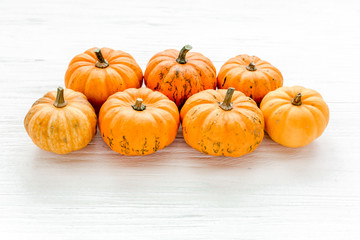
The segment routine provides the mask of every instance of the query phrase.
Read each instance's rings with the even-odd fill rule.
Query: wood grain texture
[[[110,1],[68,0],[40,1],[0,0],[0,7],[0,110],[0,239],[227,239],[358,239],[360,216],[360,146],[359,142],[360,102],[360,75],[356,64],[360,53],[360,5],[358,1],[302,1],[297,3],[283,0],[273,1],[139,1]],[[174,143],[165,149],[147,157],[125,157],[111,151],[98,134],[86,148],[63,157],[40,150],[31,141],[24,130],[23,121],[26,113],[34,101],[63,83],[64,75],[71,57],[93,46],[107,46],[131,53],[144,71],[147,62],[155,53],[170,48],[180,48],[185,44],[191,44],[194,51],[200,52],[211,59],[218,71],[226,60],[238,54],[256,55],[277,67],[283,73],[285,86],[300,85],[318,90],[330,105],[330,123],[323,136],[308,146],[297,149],[285,148],[271,141],[268,136],[254,152],[240,158],[210,157],[191,149],[184,141],[180,130]]]

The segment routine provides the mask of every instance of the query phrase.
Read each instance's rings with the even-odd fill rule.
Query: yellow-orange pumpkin
[[[145,155],[150,154],[167,146],[172,143],[176,136],[179,125],[179,113],[177,107],[174,102],[168,99],[164,94],[145,88],[136,89],[132,88],[112,95],[108,99],[103,105],[100,111],[99,118],[99,126],[102,138],[111,149],[119,153],[126,155]]]
[[[273,66],[269,63],[255,56],[243,55],[239,55],[235,57],[228,60],[221,68],[217,78],[218,80],[218,88],[226,88],[233,87],[237,90],[243,92],[247,96],[252,97],[259,105],[263,98],[267,93],[276,89],[283,85],[283,79],[282,75],[278,69]]]
[[[227,91],[223,89],[216,90],[206,90],[199,93],[195,94],[188,99],[181,111],[181,116],[184,139],[193,148],[204,153],[216,156],[223,156],[238,157],[251,152],[261,143],[264,135],[264,125],[263,116],[260,110],[252,99],[246,96],[242,93],[238,91],[234,91],[234,88],[229,88]]]
[[[46,95],[35,102],[25,117],[24,124],[26,130],[31,139],[39,148],[60,154],[65,154],[85,147],[92,139],[96,132],[97,118],[93,108],[82,93],[76,92],[70,89],[63,90],[60,86],[57,91],[48,92]]]
[[[132,56],[125,52],[104,47],[100,49],[95,47],[87,50],[83,53],[76,56],[72,59],[65,75],[65,83],[66,87],[82,93],[86,95],[88,99],[98,113],[101,106],[107,99],[111,95],[116,92],[124,90],[128,88],[137,88],[141,87],[143,79],[143,74],[141,69]]]
[[[192,95],[206,89],[216,89],[216,70],[210,59],[199,53],[193,52],[188,52],[193,48],[189,45],[185,45],[180,51],[173,49],[166,50],[157,54],[152,57],[147,65],[144,76],[145,83],[148,88],[159,91],[165,94],[169,99],[173,100],[180,109],[187,99]]]
[[[292,87],[283,87],[271,92],[265,96],[260,107],[263,113],[265,121],[265,130],[274,141],[288,147],[299,147],[307,145],[320,136],[321,136],[327,125],[329,120],[329,109],[327,105],[320,94],[316,91],[299,86],[294,86]]]

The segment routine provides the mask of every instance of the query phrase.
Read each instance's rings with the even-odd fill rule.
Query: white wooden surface
[[[311,0],[295,2],[283,0],[233,1],[105,1],[73,0],[39,1],[0,0],[0,132],[0,239],[231,239],[360,239],[360,145],[359,141],[360,103],[360,77],[358,64],[360,52],[360,3],[356,1],[319,1]],[[147,62],[154,53],[169,48],[180,48],[185,44],[191,44],[194,51],[201,52],[213,61],[217,69],[229,58],[242,53],[256,55],[270,62],[282,71],[286,86],[301,85],[318,90],[329,104],[331,113],[330,122],[323,136],[308,146],[297,149],[285,148],[273,142],[267,137],[253,153],[239,158],[216,158],[199,153],[186,145],[180,132],[174,143],[165,149],[147,157],[125,157],[111,151],[98,134],[86,149],[64,156],[60,156],[40,150],[31,141],[23,128],[23,118],[33,102],[47,92],[63,84],[63,79],[68,63],[73,56],[93,46],[106,46],[132,53],[144,71]]]

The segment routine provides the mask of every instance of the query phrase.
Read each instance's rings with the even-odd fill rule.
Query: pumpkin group
[[[142,70],[131,55],[125,52],[103,47],[105,48],[92,48],[85,51],[85,52],[74,57],[71,61],[65,75],[65,87],[81,92],[86,95],[86,96],[97,112],[98,112],[101,106],[107,99],[111,95],[116,92],[124,90],[128,88],[137,88],[141,87],[143,78]]]
[[[64,90],[60,87],[55,91],[49,92],[41,98],[35,102],[25,117],[24,124],[26,130],[31,139],[39,148],[61,154],[65,154],[85,147],[92,139],[96,132],[97,118],[93,108],[82,93],[76,92],[69,89]]]
[[[259,105],[264,96],[271,91],[275,90],[283,85],[283,78],[281,72],[276,68],[269,63],[255,56],[243,55],[239,55],[230,59],[222,66],[220,70],[217,78],[218,84],[219,89],[233,87],[237,90],[243,92],[247,96],[251,97]]]
[[[329,108],[318,92],[298,86],[290,87],[283,87],[283,78],[281,72],[269,63],[255,56],[239,55],[228,60],[221,68],[217,78],[215,68],[211,61],[200,53],[190,52],[191,46],[186,44],[181,50],[169,49],[154,55],[147,64],[144,76],[142,70],[130,54],[108,48],[92,48],[74,57],[71,61],[65,75],[66,91],[59,87],[57,92],[50,92],[35,102],[25,118],[24,123],[27,132],[35,144],[45,150],[63,154],[83,148],[88,144],[96,133],[97,115],[99,112],[99,127],[102,138],[111,149],[123,155],[148,155],[166,147],[174,141],[181,119],[183,136],[187,144],[203,153],[216,156],[238,157],[251,152],[257,148],[263,139],[265,130],[274,141],[288,147],[299,147],[307,145],[322,134],[329,122]],[[143,77],[147,87],[141,88]]]
[[[217,156],[225,156],[238,157],[251,152],[261,143],[264,135],[264,121],[262,113],[253,100],[242,93],[238,91],[234,91],[234,87],[227,90],[223,89],[217,90],[205,90],[190,97],[181,110],[181,116],[184,139],[193,148],[206,154]]]
[[[327,125],[329,120],[329,109],[327,105],[320,94],[316,91],[299,86],[295,86],[293,87],[283,87],[271,92],[265,96],[260,107],[264,115],[265,123],[265,130],[274,141],[288,147],[299,147],[307,145],[317,138],[321,136]]]
[[[99,127],[102,137],[105,142],[112,150],[125,155],[148,155],[167,146],[172,143],[176,136],[179,125],[179,113],[177,107],[174,102],[168,99],[164,94],[145,88],[136,89],[132,88],[124,91],[113,94],[103,105],[100,111],[99,118]]]
[[[148,88],[159,91],[166,95],[169,99],[173,100],[180,110],[187,99],[194,94],[206,89],[216,89],[216,69],[210,60],[206,57],[199,53],[193,52],[188,52],[193,48],[189,45],[185,45],[180,51],[173,49],[166,50],[157,54],[152,57],[147,65],[144,76],[145,83]]]

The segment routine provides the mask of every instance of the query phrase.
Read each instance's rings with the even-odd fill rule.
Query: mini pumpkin
[[[189,98],[181,110],[181,116],[184,139],[193,148],[206,154],[217,156],[223,156],[238,157],[251,152],[261,143],[264,135],[264,125],[263,116],[260,110],[252,99],[237,91],[233,87],[227,90],[223,89],[215,90],[206,90],[196,94]]]
[[[81,92],[86,95],[88,99],[98,113],[101,106],[107,99],[111,95],[116,92],[124,90],[128,88],[137,88],[141,87],[143,79],[143,74],[141,69],[132,56],[125,52],[104,47],[100,49],[95,47],[87,50],[83,53],[76,56],[72,59],[65,75],[65,87]]]
[[[320,136],[321,136],[327,125],[329,120],[329,109],[327,105],[320,94],[316,91],[299,86],[295,86],[291,87],[283,87],[271,92],[265,96],[260,107],[263,113],[265,121],[265,130],[274,141],[282,145],[289,147],[299,147],[307,145]]]
[[[63,90],[60,86],[56,91],[49,92],[35,102],[25,117],[24,124],[26,131],[32,140],[39,148],[59,154],[64,154],[84,148],[92,139],[96,132],[97,118],[93,108],[82,93],[76,92],[70,89]]]
[[[166,50],[157,54],[152,57],[147,65],[144,76],[145,83],[148,88],[159,91],[165,94],[169,99],[173,100],[180,109],[187,99],[192,95],[206,89],[216,89],[216,69],[210,60],[206,57],[199,53],[193,52],[188,52],[193,48],[189,45],[185,45],[180,51],[173,49]]]
[[[176,136],[179,125],[179,113],[177,107],[174,102],[170,100],[163,94],[147,88],[143,88],[137,89],[133,88],[114,94],[105,102],[100,111],[99,118],[99,127],[102,137],[105,142],[112,150],[125,155],[145,155],[153,153],[158,150],[162,149],[172,143]]]
[[[239,55],[235,57],[228,60],[221,68],[217,78],[218,82],[218,88],[224,88],[233,87],[237,90],[243,92],[247,96],[253,98],[259,105],[263,98],[267,93],[276,89],[283,85],[283,78],[281,72],[276,68],[269,63],[255,56],[243,55]]]

